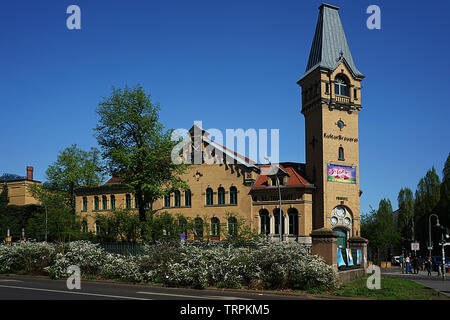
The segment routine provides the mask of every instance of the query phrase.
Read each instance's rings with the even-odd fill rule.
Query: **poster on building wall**
[[[361,251],[359,248],[357,251],[357,265],[361,265],[362,260],[361,256],[362,257]]]
[[[342,253],[341,248],[337,248],[337,263],[338,267],[342,266],[346,266],[346,264],[343,258],[343,257]]]
[[[339,182],[355,184],[356,182],[356,167],[352,166],[347,166],[331,164],[327,164],[327,179],[328,181]]]
[[[351,249],[348,248],[346,249],[347,253],[348,266],[352,266],[354,265],[353,260]]]

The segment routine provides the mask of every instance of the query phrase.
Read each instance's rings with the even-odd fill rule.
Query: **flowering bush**
[[[23,243],[16,243],[11,245],[1,244],[0,247],[0,273],[14,272],[18,272],[22,271],[26,273],[42,273],[45,267],[54,263],[56,253],[58,249],[57,246],[42,242],[25,242]]]
[[[250,248],[242,248],[219,244],[204,244],[200,246],[191,244],[165,243],[144,246],[143,255],[129,256],[108,253],[98,245],[85,241],[76,241],[64,246],[44,243],[23,243],[12,245],[0,245],[0,272],[16,272],[22,270],[31,273],[48,273],[53,278],[68,277],[67,268],[71,265],[78,265],[83,276],[93,275],[103,278],[137,282],[156,282],[171,286],[189,286],[199,288],[210,286],[238,288],[258,283],[265,288],[290,289],[310,289],[314,288],[331,289],[337,286],[336,272],[319,257],[313,255],[304,247],[297,243],[261,243]]]
[[[76,241],[68,244],[64,249],[65,253],[59,252],[56,256],[55,263],[45,268],[52,278],[68,277],[67,268],[72,265],[76,265],[80,267],[81,275],[95,275],[99,274],[101,267],[106,263],[106,252],[97,244],[93,244],[87,241]]]

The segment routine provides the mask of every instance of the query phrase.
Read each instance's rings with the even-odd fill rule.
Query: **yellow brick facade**
[[[32,196],[27,188],[31,185],[40,184],[40,182],[34,181],[22,180],[20,181],[9,181],[4,183],[0,182],[0,188],[4,184],[6,184],[8,188],[9,205],[18,205],[20,206],[32,204],[39,204],[39,201]],[[0,191],[1,193],[1,188]]]
[[[298,84],[302,86],[302,112],[305,116],[306,164],[306,172],[317,188],[314,194],[314,229],[324,228],[333,229],[338,228],[345,229],[349,237],[360,235],[359,143],[358,116],[361,109],[361,88],[360,79],[353,76],[343,59],[333,71],[317,69],[301,79]],[[327,164],[343,165],[356,168],[356,184],[328,181]],[[346,215],[351,218],[351,223],[347,225],[340,223],[332,225],[331,220],[334,215],[333,209],[340,206],[345,207]],[[349,90],[349,97],[335,94],[335,80],[338,75],[346,79]],[[343,149],[344,156],[343,160],[339,160],[339,148]],[[337,124],[340,120],[346,125],[339,129]],[[312,90],[313,94],[304,94],[308,90]]]

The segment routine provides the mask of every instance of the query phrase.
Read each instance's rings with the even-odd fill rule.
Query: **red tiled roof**
[[[286,172],[289,176],[289,178],[286,185],[281,188],[310,188],[314,185],[308,181],[300,172],[298,168],[299,164],[297,163],[280,163],[279,167]],[[251,190],[256,190],[269,189],[274,187],[268,186],[268,176],[261,174],[256,181],[254,185]],[[268,168],[272,165],[259,165],[260,168]]]
[[[115,184],[119,184],[121,183],[121,179],[118,177],[114,176],[110,178],[104,185]]]

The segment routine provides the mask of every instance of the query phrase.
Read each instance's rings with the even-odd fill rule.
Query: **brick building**
[[[200,128],[202,151],[210,146],[219,154],[224,154],[232,161],[221,164],[191,164],[183,177],[191,189],[175,191],[152,204],[152,209],[161,209],[174,214],[178,213],[196,220],[196,225],[209,232],[213,238],[220,239],[224,232],[233,232],[235,219],[243,219],[254,230],[264,234],[275,241],[296,241],[307,244],[311,243],[312,230],[327,229],[335,231],[339,234],[338,245],[345,247],[349,237],[359,237],[360,227],[359,151],[358,116],[362,108],[361,80],[365,77],[356,67],[349,48],[337,8],[323,3],[319,8],[319,15],[306,69],[298,83],[301,87],[301,112],[305,118],[306,163],[288,162],[280,163],[277,175],[273,175],[270,165],[257,163],[209,139],[209,133]],[[85,187],[77,189],[76,211],[85,220],[85,230],[96,231],[96,214],[105,214],[119,208],[137,210],[133,196],[113,177],[104,185],[97,187]],[[190,131],[194,140],[195,125]],[[279,214],[281,193],[281,219]],[[206,236],[199,232],[197,238]]]

